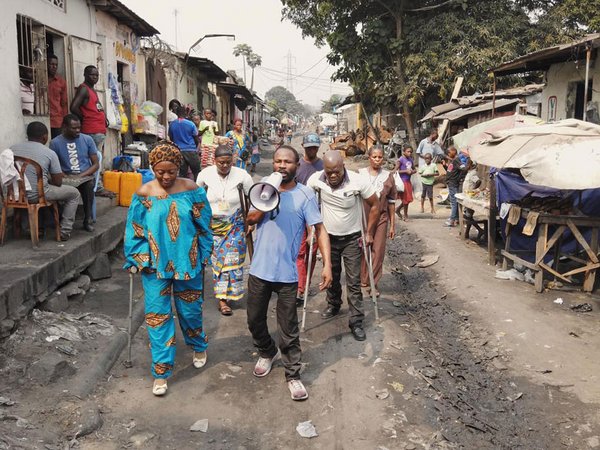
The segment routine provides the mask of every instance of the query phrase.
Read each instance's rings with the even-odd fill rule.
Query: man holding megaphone
[[[260,355],[253,373],[256,377],[268,376],[274,362],[281,358],[284,364],[286,380],[293,400],[303,400],[308,398],[308,392],[300,380],[301,354],[296,298],[298,279],[296,261],[303,233],[307,226],[315,226],[319,248],[323,258],[322,280],[319,286],[321,290],[328,288],[332,281],[329,237],[323,225],[316,197],[312,190],[296,182],[295,177],[299,162],[299,153],[291,146],[282,146],[275,153],[273,159],[274,173],[253,186],[250,191],[250,201],[252,205],[247,220],[250,225],[257,225],[256,239],[248,283],[248,326]],[[270,297],[274,291],[278,295],[276,316],[279,330],[279,345],[277,346],[270,335],[267,324],[267,314]]]

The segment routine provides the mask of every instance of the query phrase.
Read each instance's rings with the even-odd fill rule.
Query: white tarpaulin
[[[600,126],[574,119],[569,119],[555,123],[489,132],[490,138],[470,148],[470,156],[475,161],[492,167],[520,169],[522,175],[530,183],[560,189],[585,189],[600,188]]]
[[[320,114],[321,120],[320,126],[332,127],[337,125],[337,121],[336,117],[332,114],[326,113],[322,113]]]

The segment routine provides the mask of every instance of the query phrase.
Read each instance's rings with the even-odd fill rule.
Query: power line
[[[298,95],[305,91],[312,86],[316,81],[315,79],[313,82],[306,87],[304,88],[299,92],[298,91]],[[323,68],[325,69],[317,76],[320,77],[327,69],[327,67]]]

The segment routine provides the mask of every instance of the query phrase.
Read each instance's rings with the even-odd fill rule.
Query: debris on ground
[[[377,398],[381,400],[384,400],[388,398],[390,394],[388,389],[383,389],[375,392]]]
[[[496,270],[495,278],[504,280],[508,280],[512,281],[516,280],[521,281],[525,281],[525,275],[520,272],[513,268],[514,269],[503,270],[499,270],[501,269]]]
[[[301,437],[306,438],[311,438],[316,437],[319,435],[318,434],[314,425],[313,425],[311,420],[306,421],[298,423],[296,430]]]
[[[404,392],[404,385],[398,382],[393,382],[388,384],[396,391],[400,393]]]
[[[590,303],[580,303],[582,304],[578,304],[571,306],[571,310],[576,311],[574,312],[585,313],[590,312],[594,309]]]
[[[433,265],[438,262],[439,258],[439,254],[426,254],[422,256],[421,261],[416,264],[418,268],[425,268]]]
[[[16,403],[13,401],[9,398],[0,396],[0,406],[12,406]]]
[[[142,448],[146,447],[147,443],[155,437],[155,434],[154,434],[150,432],[142,432],[131,436],[129,439],[129,443],[138,448]]]
[[[208,430],[208,419],[201,419],[197,421],[190,427],[190,431],[195,432],[199,432],[206,433]]]
[[[108,336],[115,334],[115,328],[111,323],[109,318],[90,314],[76,315],[63,312],[57,313],[35,309],[32,312],[33,321],[41,327],[48,336],[46,340],[51,342],[60,338],[73,342],[78,342],[89,339],[94,339],[97,335]]]
[[[557,298],[557,299],[553,301],[553,303],[561,305],[564,302],[562,298],[558,297],[560,298]]]

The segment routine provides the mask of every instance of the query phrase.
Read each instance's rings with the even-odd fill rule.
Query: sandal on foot
[[[194,352],[193,359],[193,363],[194,367],[199,369],[200,368],[204,367],[207,361],[207,352],[205,351],[203,352]]]
[[[166,380],[164,384],[157,384],[157,380],[155,380],[153,385],[152,392],[155,396],[163,396],[167,393],[168,388]]]
[[[227,303],[228,302],[224,300],[220,300],[219,302],[219,306],[218,308],[220,313],[224,316],[230,316],[234,313],[233,312],[231,308]]]

